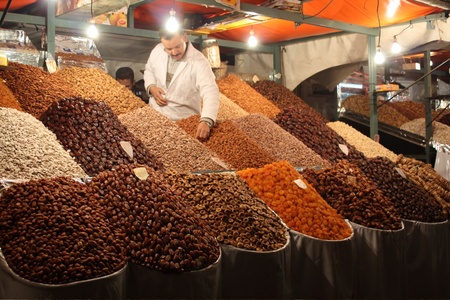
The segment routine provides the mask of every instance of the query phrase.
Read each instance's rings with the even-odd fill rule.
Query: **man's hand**
[[[150,94],[153,96],[156,102],[159,106],[163,106],[167,105],[167,101],[165,98],[165,91],[162,89],[154,85],[152,85],[149,89]]]
[[[201,141],[205,141],[209,138],[210,134],[210,128],[206,122],[200,122],[197,128],[196,138]]]

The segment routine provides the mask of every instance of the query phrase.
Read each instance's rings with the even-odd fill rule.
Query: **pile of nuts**
[[[287,229],[280,219],[264,202],[259,199],[242,179],[234,174],[224,173],[194,174],[169,173],[165,175],[175,188],[183,192],[182,196],[210,227],[219,242],[239,248],[256,251],[272,251],[280,249],[287,243]]]
[[[398,214],[401,218],[415,221],[428,222],[441,222],[447,220],[442,212],[442,207],[434,198],[423,189],[411,181],[407,179],[402,171],[398,171],[395,163],[384,157],[376,157],[354,162],[370,180],[376,183],[381,192],[393,202]]]
[[[372,157],[383,156],[389,159],[394,162],[397,160],[397,155],[393,152],[381,145],[380,143],[376,142],[344,122],[338,121],[333,122],[328,122],[327,125],[341,136],[350,144],[355,147],[358,151],[362,152],[366,157]]]
[[[343,100],[341,104],[346,110],[359,114],[366,117],[370,117],[370,108],[369,97],[365,95],[352,95]],[[399,127],[405,123],[406,123],[410,120],[408,118],[389,105],[387,104],[378,108],[377,112],[378,114],[378,120],[383,123],[396,127]],[[379,106],[385,102],[378,101],[377,105]]]
[[[397,166],[403,170],[403,171],[411,181],[420,186],[433,195],[436,200],[442,205],[444,215],[448,218],[450,215],[450,182],[436,172],[432,166],[413,158],[409,158],[402,155],[399,155],[396,162]]]
[[[125,266],[126,260],[121,234],[112,231],[97,198],[89,194],[86,186],[70,178],[60,177],[59,178],[34,180],[14,185],[5,191],[0,199],[0,247],[10,268],[18,275],[28,280],[45,284],[62,284],[107,276],[119,270]]]
[[[56,74],[61,76],[74,87],[81,97],[105,102],[113,111],[117,115],[130,112],[135,109],[145,106],[145,102],[138,97],[104,71],[97,68],[86,68],[73,66],[60,69]]]
[[[249,136],[255,139],[259,146],[265,150],[279,161],[284,160],[297,167],[327,167],[331,166],[329,162],[323,159],[299,140],[280,127],[267,117],[256,114],[251,114],[246,116],[231,120],[237,127]]]
[[[102,172],[93,178],[89,185],[92,192],[100,197],[101,204],[105,210],[107,218],[114,229],[123,232],[126,245],[126,252],[132,263],[165,272],[172,272],[176,273],[202,269],[213,264],[220,258],[220,247],[208,226],[180,196],[181,192],[174,191],[161,173],[150,168],[130,165],[121,165],[110,171]]]
[[[32,179],[51,178],[61,176],[68,176],[72,177],[83,178],[87,176],[83,170],[62,146],[57,139],[54,133],[49,130],[38,120],[30,114],[11,108],[0,108],[0,177],[11,179]]]
[[[217,117],[217,120],[220,121],[236,118],[242,117],[248,115],[249,113],[247,112],[234,102],[228,98],[228,97],[221,93],[220,94],[220,102],[219,109]]]
[[[72,53],[56,52],[55,54],[57,62],[60,58],[60,60],[81,61],[79,62],[88,61],[99,62],[103,62],[105,61],[101,58],[94,55],[81,55]]]
[[[291,107],[307,110],[316,118],[325,122],[329,122],[324,116],[309,105],[287,88],[285,86],[270,80],[261,80],[254,83],[251,83],[251,85],[254,89],[276,105],[281,110],[287,109]]]
[[[119,119],[133,135],[140,139],[146,148],[157,157],[157,159],[163,163],[166,169],[172,169],[181,172],[190,172],[206,170],[217,170],[226,169],[227,167],[218,163],[218,160],[210,150],[198,140],[188,134],[175,123],[160,113],[149,106],[137,109],[126,114],[119,115]]]
[[[15,97],[19,102],[22,109],[37,118],[40,118],[41,114],[54,102],[56,102],[63,98],[68,97],[79,96],[79,95],[70,84],[57,74],[50,74],[36,67],[15,62],[10,62],[9,65],[13,68],[2,71],[2,77],[9,88]]]
[[[445,114],[440,117],[439,117],[438,121],[441,123],[446,124],[444,125],[450,126],[450,113],[446,113],[448,114]]]
[[[443,144],[450,145],[450,126],[444,124],[436,121],[432,123],[433,130],[432,131],[432,139],[438,143]],[[403,130],[411,132],[424,137],[426,136],[426,122],[425,118],[420,118],[408,122],[399,127]]]
[[[22,111],[20,104],[11,91],[6,85],[3,80],[0,80],[0,107],[13,108],[17,110]]]
[[[425,107],[423,103],[412,101],[396,101],[394,102],[390,102],[386,105],[389,105],[395,109],[410,120],[413,120],[419,118],[423,118],[425,115]]]
[[[217,80],[220,92],[227,96],[231,100],[237,104],[243,109],[249,113],[257,113],[263,115],[267,117],[272,118],[281,111],[280,109],[270,101],[252,88],[249,84],[239,78],[237,75],[230,73],[224,78]]]
[[[162,164],[148,151],[140,140],[134,137],[105,103],[83,98],[65,98],[58,102],[53,103],[42,116],[41,120],[50,130],[54,132],[64,148],[70,151],[70,153],[90,177],[104,170],[109,170],[114,166],[129,163],[135,163],[145,164],[156,169],[163,169]],[[120,142],[127,142],[131,144],[133,153],[132,158],[122,147]]]
[[[383,195],[376,185],[365,176],[358,166],[342,159],[331,168],[319,170],[305,169],[301,173],[306,179],[319,193],[323,198],[345,218],[357,224],[371,228],[386,230],[398,230],[402,228],[401,219],[390,199]]]
[[[248,169],[236,172],[242,177],[254,192],[271,208],[279,215],[289,228],[310,236],[320,239],[327,240],[340,240],[350,237],[352,233],[351,227],[345,222],[344,218],[321,197],[317,192],[295,169],[292,165],[285,161],[281,161],[263,167],[258,169]]]
[[[226,120],[217,124],[212,129],[209,139],[203,143],[207,147],[216,154],[230,167],[236,170],[247,168],[258,167],[274,162],[276,159],[257,144],[255,140],[248,136],[234,125],[231,120]],[[191,136],[195,136],[200,117],[199,115],[194,115],[190,117],[179,121],[176,123]]]
[[[324,159],[333,163],[341,159],[360,159],[364,157],[364,155],[346,142],[342,137],[329,127],[321,120],[316,118],[306,110],[295,108],[290,108],[284,110],[274,118],[274,122],[300,140],[307,146],[320,155]],[[344,151],[348,148],[348,154]]]

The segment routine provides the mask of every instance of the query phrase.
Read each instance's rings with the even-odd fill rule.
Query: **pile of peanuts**
[[[102,208],[99,204],[98,197],[89,194],[86,186],[70,178],[61,177],[57,178],[34,180],[28,182],[16,184],[4,191],[0,199],[0,247],[10,268],[18,275],[31,281],[46,284],[62,284],[101,277],[109,275],[123,268],[127,261],[125,254],[123,239],[120,234],[111,230]]]
[[[291,107],[303,109],[308,110],[310,114],[319,120],[325,122],[329,122],[324,116],[309,105],[287,88],[284,86],[273,81],[267,80],[260,80],[255,83],[251,83],[251,85],[254,89],[276,105],[281,110],[287,109]]]
[[[395,102],[390,102],[386,105],[389,105],[395,109],[410,120],[413,120],[419,118],[423,118],[425,115],[425,107],[423,103],[411,101],[397,101]]]
[[[432,139],[438,143],[443,144],[450,145],[450,126],[444,124],[436,121],[432,123],[433,130],[432,131]],[[420,118],[408,122],[399,127],[403,130],[411,132],[424,137],[426,136],[426,122],[425,118]]]
[[[248,115],[249,113],[247,112],[234,102],[228,98],[228,97],[221,93],[220,94],[220,102],[219,109],[217,117],[217,120],[220,121],[236,118],[242,117]]]
[[[267,117],[256,114],[248,114],[250,115],[231,120],[235,125],[246,134],[251,137],[257,142],[259,146],[265,150],[279,161],[284,160],[297,167],[327,167],[331,166],[329,162],[323,159],[299,140],[280,127]]]
[[[20,104],[11,91],[6,85],[3,80],[0,80],[0,107],[13,108],[17,110],[22,111]]]
[[[295,169],[292,165],[285,161],[268,164],[261,168],[255,169],[246,169],[237,172],[260,198],[281,217],[288,227],[301,233],[317,238],[327,240],[339,240],[347,238],[352,235],[352,230],[341,215],[324,200],[317,192]]]
[[[209,170],[218,170],[227,169],[226,165],[218,164],[219,161],[211,151],[199,141],[193,137],[189,135],[174,122],[149,106],[146,106],[135,110],[126,114],[119,115],[119,119],[127,128],[130,132],[140,139],[149,151],[155,155],[157,159],[163,163],[166,169],[172,169],[181,172],[191,172]]]
[[[297,108],[290,108],[284,110],[274,118],[274,122],[291,134],[303,142],[307,146],[320,155],[324,159],[333,163],[341,159],[360,159],[364,157],[364,155],[346,142],[343,138],[319,119],[315,118],[309,111]],[[348,148],[348,154],[344,151]]]
[[[276,159],[257,144],[255,140],[248,136],[234,125],[231,120],[226,120],[217,124],[213,127],[209,139],[202,143],[216,154],[230,167],[236,170],[245,168],[258,167],[274,162]],[[194,137],[200,119],[200,115],[195,115],[177,122],[177,124],[189,134]]]
[[[383,156],[389,159],[394,162],[397,160],[397,154],[396,154],[383,146],[380,143],[376,142],[344,122],[338,121],[333,122],[328,122],[327,125],[341,136],[350,144],[355,147],[358,151],[362,152],[366,157],[372,157]]]
[[[227,96],[231,100],[240,106],[241,108],[249,113],[256,113],[272,118],[281,111],[280,109],[270,101],[252,88],[249,84],[241,80],[237,75],[230,73],[226,77],[216,81],[218,85],[220,92]]]
[[[36,67],[15,62],[11,62],[10,65],[13,68],[2,71],[2,78],[4,79],[5,83],[19,102],[22,109],[37,118],[54,102],[56,102],[66,97],[71,97],[80,95],[71,87],[74,87],[57,74],[50,74]]]
[[[108,170],[117,165],[136,162],[147,165],[156,169],[162,169],[163,165],[145,147],[141,141],[131,134],[105,102],[97,102],[93,100],[80,98],[65,98],[58,102],[53,103],[42,116],[41,120],[50,130],[54,132],[65,149],[69,150],[71,154],[89,176],[93,176],[104,170]],[[132,150],[132,158],[121,145],[121,142],[127,142],[131,144]]]
[[[241,178],[233,174],[226,173],[192,174],[172,173],[167,175],[168,179],[176,189],[183,191],[182,196],[210,227],[219,242],[239,248],[254,251],[272,251],[280,249],[287,243],[287,229],[278,216],[261,201]]]
[[[391,200],[395,207],[399,216],[404,219],[425,222],[441,222],[447,220],[443,213],[441,205],[428,193],[423,189],[405,177],[403,172],[398,171],[396,164],[390,160],[384,157],[376,157],[354,162],[370,180],[376,183],[381,192]]]
[[[11,108],[0,108],[0,177],[11,179],[32,179],[51,178],[61,176],[68,176],[82,178],[87,176],[83,170],[62,146],[57,139],[54,133],[49,130],[38,120],[30,114]]]
[[[81,97],[105,102],[113,111],[117,115],[130,112],[135,109],[140,108],[146,105],[142,100],[104,71],[97,68],[86,68],[73,66],[60,69],[56,74],[61,76],[72,86],[73,86]]]
[[[373,182],[368,179],[358,167],[358,166],[345,160],[341,160],[329,168],[320,170],[306,169],[300,172],[306,179],[319,193],[323,198],[345,218],[357,224],[371,228],[386,230],[397,230],[402,228],[401,218],[399,216],[396,209],[390,199],[384,195]]]
[[[126,246],[126,252],[132,263],[165,272],[177,273],[202,269],[216,262],[220,255],[220,248],[209,227],[179,194],[176,190],[172,189],[162,173],[155,171],[151,168],[134,165],[121,165],[110,171],[105,171],[92,178],[89,187],[92,193],[99,196],[101,204],[105,211],[108,221],[113,228],[123,233]]]

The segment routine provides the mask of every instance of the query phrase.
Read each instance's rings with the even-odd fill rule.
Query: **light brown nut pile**
[[[49,130],[38,120],[28,113],[18,111],[12,108],[0,108],[0,177],[12,179],[32,179],[51,178],[61,176],[65,176],[83,178],[87,176],[83,170],[66,151],[59,142],[54,134]]]
[[[113,166],[135,162],[147,165],[156,169],[162,169],[163,165],[145,147],[142,142],[131,133],[127,129],[119,120],[107,104],[88,99],[78,98],[65,98],[58,102],[53,103],[46,112],[42,115],[41,120],[50,130],[54,132],[64,148],[70,151],[70,153],[90,177],[104,170],[110,170]],[[132,158],[122,146],[121,142],[128,142],[132,148]]]
[[[142,167],[148,176],[145,180],[140,174],[140,180],[136,175],[135,166],[129,165],[121,165],[110,171],[102,172],[93,178],[89,185],[92,191],[101,197],[101,204],[112,227],[123,232],[125,236],[126,251],[133,263],[165,272],[172,272],[176,273],[202,269],[216,262],[220,254],[220,248],[208,225],[196,214],[185,200],[180,196],[181,192],[173,190],[162,174],[148,167]]]
[[[0,107],[13,108],[17,110],[22,111],[20,104],[6,84],[5,84],[3,80],[0,80]]]
[[[425,107],[423,103],[412,101],[396,101],[394,102],[389,102],[388,104],[410,120],[413,120],[419,118],[423,118],[425,115]]]
[[[217,119],[219,121],[242,117],[248,115],[249,113],[244,110],[238,105],[227,97],[224,94],[220,93],[220,104]]]
[[[308,182],[312,184],[322,197],[345,218],[357,224],[371,228],[386,230],[396,230],[401,229],[402,225],[401,220],[393,204],[376,186],[371,180],[369,180],[357,166],[345,160],[341,160],[331,168],[319,170],[306,169],[301,172]]]
[[[299,167],[329,167],[332,165],[327,161],[322,159],[319,155],[309,148],[298,139],[293,136],[276,124],[268,118],[264,116],[256,114],[250,114],[250,115],[231,120],[240,130],[241,130],[256,141],[259,146],[275,157],[276,160],[285,160],[294,166]]]
[[[346,142],[342,137],[329,127],[320,119],[315,118],[309,111],[297,108],[290,108],[284,110],[274,118],[274,122],[291,134],[303,142],[304,144],[317,153],[324,159],[333,163],[341,159],[360,159],[365,156],[354,147]],[[348,151],[348,156],[342,149],[344,144]]]
[[[266,151],[260,147],[257,143],[234,125],[230,119],[216,124],[212,129],[211,134],[209,139],[203,143],[207,147],[216,154],[231,168],[235,170],[254,167],[259,167],[275,161],[276,159]],[[176,123],[191,136],[195,136],[197,127],[200,119],[200,115],[195,115],[179,121]]]
[[[387,104],[382,106],[377,110],[378,118],[379,122],[390,125],[395,127],[399,127],[408,122],[410,120],[392,107]],[[353,95],[346,98],[341,104],[346,110],[359,114],[366,117],[370,117],[370,112],[369,97],[362,95]],[[384,102],[378,101],[377,105],[379,106]]]
[[[426,191],[408,179],[403,177],[403,173],[398,171],[395,163],[384,157],[376,157],[358,161],[355,163],[371,181],[375,182],[381,192],[391,200],[394,205],[399,216],[404,219],[423,222],[441,222],[447,220],[442,211],[442,206]]]
[[[328,121],[327,125],[341,136],[350,144],[355,147],[358,151],[362,152],[365,156],[370,158],[373,157],[382,156],[387,158],[394,162],[397,160],[398,155],[381,145],[380,143],[376,142],[351,126],[343,122],[339,121],[329,122]]]
[[[63,60],[79,61],[82,62],[88,61],[99,62],[103,62],[105,61],[101,58],[94,55],[81,55],[73,53],[71,53],[57,52],[56,54],[55,52],[56,60],[60,59]]]
[[[119,120],[124,124],[131,133],[141,140],[145,147],[168,169],[173,169],[179,172],[188,172],[212,170],[220,170],[227,169],[227,166],[222,164],[208,148],[196,139],[188,134],[175,123],[149,106],[145,106],[128,113],[119,116]]]
[[[204,174],[185,174],[169,173],[165,175],[175,188],[183,192],[182,196],[211,228],[213,233],[219,242],[239,248],[255,251],[273,251],[282,248],[287,242],[287,229],[278,216],[260,199],[254,193],[240,177],[233,174],[216,173]]]
[[[22,109],[37,118],[54,102],[66,97],[78,96],[79,95],[70,84],[57,74],[50,74],[37,67],[14,62],[10,62],[12,69],[4,70],[2,72],[2,77],[7,85],[21,105]]]
[[[238,77],[234,74],[230,73],[224,78],[216,81],[219,87],[220,92],[227,96],[231,100],[237,104],[243,109],[249,113],[258,113],[265,116],[272,118],[281,111],[281,110],[270,101],[252,88],[249,84],[243,81]]]
[[[142,107],[146,105],[142,100],[104,71],[97,68],[89,68],[77,67],[67,67],[60,70],[56,73],[61,76],[74,87],[81,97],[88,98],[98,101],[102,101],[109,105],[116,115],[127,113],[135,109]]]
[[[273,81],[267,80],[261,80],[250,84],[255,90],[271,101],[281,110],[287,109],[291,107],[303,109],[308,110],[314,117],[328,123],[328,120],[320,113],[316,110],[310,106],[294,93],[284,86]]]
[[[432,139],[438,143],[443,144],[450,145],[450,126],[443,124],[444,123],[434,121],[432,124],[433,128],[432,135]],[[399,127],[403,130],[411,132],[424,137],[426,136],[426,123],[425,118],[420,118],[408,122]]]
[[[400,154],[396,163],[404,172],[407,176],[407,178],[423,188],[434,196],[437,201],[441,204],[448,219],[450,215],[450,181],[447,180],[434,170],[432,166],[413,158],[406,157]]]
[[[24,278],[32,281],[47,284],[61,284],[107,276],[123,268],[126,263],[125,253],[121,236],[111,230],[102,208],[99,204],[98,199],[88,193],[86,186],[69,178],[60,177],[52,179],[43,179],[14,185],[5,191],[0,199],[0,246],[9,266],[15,273]]]

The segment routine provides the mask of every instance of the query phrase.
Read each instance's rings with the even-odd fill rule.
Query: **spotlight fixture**
[[[258,41],[255,35],[254,36],[254,32],[252,28],[249,33],[250,35],[248,39],[248,45],[251,47],[255,47],[258,43]]]

